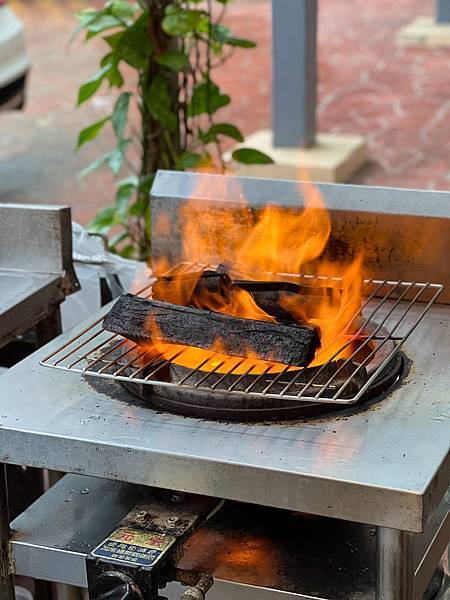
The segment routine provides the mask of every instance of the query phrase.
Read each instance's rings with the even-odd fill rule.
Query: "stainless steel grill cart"
[[[44,467],[71,473],[13,523],[12,555],[17,573],[83,586],[92,587],[92,555],[104,557],[116,547],[123,553],[111,561],[120,578],[103,591],[137,593],[135,586],[142,573],[123,557],[131,551],[116,531],[134,527],[152,511],[134,509],[143,499],[148,507],[162,488],[176,504],[179,493],[198,494],[218,500],[216,506],[183,541],[182,550],[172,557],[173,579],[187,583],[189,573],[207,573],[216,579],[206,598],[348,600],[420,600],[448,543],[450,527],[450,452],[449,373],[450,327],[448,254],[450,235],[450,195],[446,193],[327,185],[319,186],[333,217],[333,243],[348,248],[356,225],[367,232],[365,247],[370,276],[378,280],[441,284],[445,288],[402,347],[404,361],[400,378],[383,392],[357,406],[345,405],[332,413],[286,421],[241,422],[188,417],[154,409],[131,394],[112,377],[105,378],[77,369],[48,368],[49,358],[79,342],[103,316],[108,307],[26,359],[0,378],[0,461]],[[201,202],[216,204],[220,210],[232,210],[233,197],[222,191],[235,188],[237,182],[253,208],[273,201],[292,208],[302,202],[295,182],[232,179],[218,195],[213,175],[209,185],[202,184]],[[198,183],[196,175],[161,172],[152,190],[154,219],[163,208],[175,219],[175,209],[195,193]],[[408,332],[425,310],[420,302],[411,307],[401,325]],[[169,240],[155,237],[155,253],[166,251]],[[405,241],[413,239],[418,252],[405,256]],[[177,241],[171,239],[170,251],[177,260]],[[383,230],[383,247],[377,243],[375,231]],[[73,352],[74,362],[86,352]],[[200,593],[194,584],[189,594]]]

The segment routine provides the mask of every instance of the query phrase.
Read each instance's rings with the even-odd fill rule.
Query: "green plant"
[[[226,6],[233,0],[140,0],[137,4],[124,0],[110,0],[101,9],[88,9],[78,13],[79,30],[84,30],[86,41],[100,35],[107,46],[107,52],[100,62],[100,70],[79,88],[78,106],[94,95],[104,82],[120,91],[111,114],[79,132],[78,147],[97,137],[108,123],[113,127],[116,143],[115,147],[88,166],[81,174],[85,175],[100,167],[108,166],[116,177],[126,168],[129,176],[117,182],[115,204],[102,209],[90,224],[91,229],[113,235],[110,239],[110,249],[124,256],[145,259],[149,257],[151,246],[149,192],[155,172],[160,168],[169,169],[207,168],[224,171],[222,144],[225,137],[243,143],[243,137],[236,125],[216,120],[218,110],[230,103],[230,99],[211,78],[213,70],[222,65],[236,48],[252,48],[256,45],[248,40],[235,37],[223,22]],[[241,148],[233,153],[233,160],[247,164],[273,162],[268,156],[254,149]]]

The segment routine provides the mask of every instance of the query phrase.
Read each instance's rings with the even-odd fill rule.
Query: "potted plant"
[[[234,124],[221,121],[218,112],[232,100],[213,80],[213,71],[223,65],[235,48],[250,49],[256,45],[251,41],[235,37],[223,21],[227,6],[233,0],[139,0],[138,4],[125,0],[109,0],[99,9],[88,9],[78,13],[79,29],[84,31],[86,41],[101,35],[107,51],[100,61],[99,70],[78,89],[78,105],[87,101],[105,84],[117,90],[117,97],[111,114],[83,129],[78,135],[78,148],[96,138],[106,126],[113,126],[116,146],[88,166],[82,176],[104,166],[108,166],[117,178],[126,167],[130,175],[117,181],[115,203],[102,209],[90,224],[90,228],[105,234],[115,233],[109,240],[109,249],[124,256],[144,260],[149,257],[151,248],[149,191],[157,169],[205,169],[221,171],[225,169],[222,145],[225,137],[240,143],[244,141],[242,134]],[[270,157],[254,149],[242,147],[232,153],[233,160],[247,164],[272,162]],[[130,127],[130,106],[137,106],[139,117],[137,133]],[[134,142],[139,146],[139,164],[135,166],[129,158],[129,149]]]

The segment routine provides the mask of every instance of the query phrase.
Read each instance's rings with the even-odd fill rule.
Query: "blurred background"
[[[402,47],[395,43],[399,30],[418,15],[433,15],[436,9],[434,0],[408,0],[365,2],[358,0],[321,0],[319,4],[318,33],[318,131],[365,134],[368,146],[368,162],[350,180],[359,184],[420,188],[450,189],[450,48]],[[92,5],[101,7],[102,1],[86,2],[79,0],[10,0],[7,5],[23,23],[30,67],[24,110],[0,112],[0,202],[58,203],[71,206],[74,220],[86,225],[100,207],[110,203],[113,192],[113,176],[106,170],[98,171],[80,182],[76,177],[81,169],[112,146],[113,133],[107,130],[94,142],[75,152],[76,139],[80,129],[110,113],[118,92],[106,88],[76,110],[77,87],[96,71],[99,59],[104,53],[102,39],[94,39],[85,45],[81,36],[69,44],[69,39],[76,25],[75,12]],[[237,52],[214,76],[232,98],[232,103],[221,110],[221,118],[235,123],[246,134],[271,126],[271,0],[237,0],[228,5],[226,21],[235,34],[258,42],[255,49]]]

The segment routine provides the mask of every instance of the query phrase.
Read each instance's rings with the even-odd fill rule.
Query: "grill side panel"
[[[316,184],[332,217],[332,234],[325,254],[334,259],[350,260],[362,249],[364,253],[365,274],[368,278],[381,279],[388,273],[390,278],[401,281],[440,281],[446,288],[439,298],[440,303],[450,304],[450,273],[447,267],[447,258],[450,254],[450,192],[443,192],[370,187],[336,184]],[[223,211],[236,211],[239,200],[246,199],[251,210],[257,211],[267,204],[281,205],[288,211],[301,210],[304,203],[300,182],[159,171],[151,192],[153,233],[153,255],[156,259],[165,255],[173,265],[183,259],[179,234],[180,218],[179,210],[192,198],[199,203],[200,214],[202,208],[217,214],[217,221],[223,220]],[[216,264],[225,258],[216,254],[218,239],[211,233],[208,254],[202,258],[207,262]],[[244,239],[248,232],[246,223],[239,222],[237,235]],[[233,243],[228,230],[219,232],[225,241],[230,237],[229,244]]]

